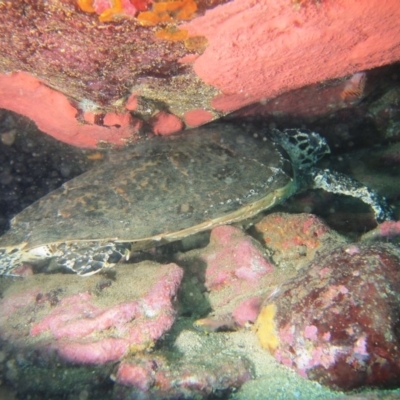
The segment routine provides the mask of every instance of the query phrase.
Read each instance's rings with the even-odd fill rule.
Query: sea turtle
[[[378,221],[389,218],[390,211],[382,198],[359,183],[343,175],[314,167],[315,162],[330,151],[327,143],[319,134],[296,129],[272,132],[252,124],[218,122],[167,137],[153,137],[114,154],[112,159],[73,179],[25,209],[12,220],[10,230],[0,238],[0,274],[10,275],[15,267],[25,262],[33,263],[51,260],[50,264],[63,267],[80,275],[90,275],[129,257],[130,251],[181,239],[189,235],[221,225],[240,221],[272,207],[304,187],[312,187],[359,197],[373,208]]]

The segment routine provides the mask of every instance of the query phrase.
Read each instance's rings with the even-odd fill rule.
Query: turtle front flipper
[[[130,243],[102,242],[94,241],[84,242],[76,242],[70,243],[66,242],[41,246],[27,250],[22,250],[18,248],[10,249],[0,249],[0,275],[13,276],[20,276],[12,272],[25,263],[34,265],[40,268],[41,271],[51,273],[63,271],[71,272],[81,276],[89,276],[97,273],[106,268],[110,268],[120,262],[128,260],[130,253]]]
[[[322,189],[328,192],[350,196],[357,198],[370,206],[374,210],[376,222],[380,222],[393,219],[392,211],[384,198],[375,191],[369,188],[358,181],[348,176],[335,171],[332,171],[327,169],[323,170],[316,168],[312,168],[309,172],[309,187],[316,189]]]

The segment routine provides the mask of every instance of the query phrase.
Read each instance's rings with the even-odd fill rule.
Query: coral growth
[[[131,117],[130,113],[106,113],[103,117],[101,123],[95,123],[95,117],[93,113],[86,113],[87,123],[82,123],[78,118],[79,112],[78,108],[74,107],[66,96],[52,89],[36,78],[26,73],[19,72],[17,73],[0,75],[0,106],[5,108],[30,117],[36,124],[39,129],[49,133],[57,139],[66,143],[87,148],[96,148],[100,143],[105,142],[119,146],[123,145],[128,138],[132,138],[138,131],[143,122]]]
[[[2,300],[0,316],[0,339],[10,339],[23,350],[27,346],[43,354],[56,353],[61,360],[79,364],[101,364],[111,361],[116,361],[126,354],[151,348],[157,339],[170,329],[175,319],[174,301],[183,273],[175,264],[161,265],[149,262],[145,262],[133,268],[121,266],[118,272],[124,275],[117,286],[110,281],[104,286],[101,276],[85,281],[74,276],[62,276],[62,284],[55,274],[43,285],[43,281],[32,278],[30,282],[23,282]],[[16,329],[13,321],[24,318],[25,312],[30,314],[30,323],[24,323],[24,330]]]
[[[362,240],[369,240],[387,238],[391,238],[396,237],[400,235],[400,221],[385,221],[379,225],[374,229],[366,233],[362,236]]]
[[[136,15],[138,11],[146,10],[150,1],[142,0],[132,2],[129,0],[108,0],[104,1],[94,0],[78,0],[77,4],[82,11],[90,13],[97,13],[99,16],[99,21],[104,22],[108,22],[119,19],[123,18],[132,17]]]
[[[400,260],[395,249],[389,245],[360,245],[356,247],[345,245],[321,254],[295,279],[283,286],[273,303],[267,302],[257,322],[257,333],[263,346],[272,350],[276,360],[294,369],[303,376],[334,388],[348,390],[364,386],[397,387],[400,370],[400,359],[398,349],[400,345],[398,333],[400,304],[398,296],[400,292]],[[273,324],[275,323],[278,340],[274,335]]]
[[[193,0],[172,0],[174,1],[156,2],[154,3],[151,11],[142,12],[138,15],[137,19],[140,24],[144,26],[153,26],[162,23],[178,21],[189,20],[193,18],[197,10],[197,3]]]
[[[154,2],[148,0],[55,0],[51,2],[27,0],[0,3],[0,33],[1,74],[7,74],[13,71],[24,71],[79,103],[88,99],[105,112],[123,113],[125,100],[133,93],[157,105],[155,112],[167,110],[183,120],[187,117],[188,125],[194,126],[254,102],[263,102],[277,95],[318,82],[350,76],[380,65],[394,62],[400,59],[399,42],[399,10],[396,0],[385,1],[351,2],[340,0],[328,2],[309,1],[305,6],[295,7],[292,2],[285,0],[268,1],[180,0]],[[277,114],[284,108],[301,114],[305,107],[309,116],[362,99],[364,75],[354,75],[351,86],[345,88],[341,85],[319,93],[317,86],[301,97],[314,100],[305,102],[293,96],[279,100],[281,107],[274,102],[269,102],[270,111]],[[51,134],[55,131],[54,125],[64,123],[63,118],[52,117],[52,113],[47,113],[47,123],[41,129]],[[33,93],[29,92],[23,94],[35,108]],[[110,138],[121,137],[121,130],[110,132]],[[138,109],[134,114],[148,120]],[[10,109],[17,109],[19,104],[11,104]]]
[[[319,219],[311,214],[297,214],[293,215],[285,213],[277,212],[266,216],[255,225],[255,230],[261,237],[264,242],[266,247],[272,251],[274,261],[279,264],[294,265],[298,268],[308,262],[314,257],[315,253],[325,246],[325,244],[330,242],[333,236],[340,240],[331,229]]]

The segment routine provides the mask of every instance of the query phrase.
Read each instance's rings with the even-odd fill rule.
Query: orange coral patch
[[[197,5],[195,1],[191,0],[185,0],[187,1],[183,1],[184,5],[178,14],[176,18],[180,20],[189,20],[193,18],[194,14],[197,10]]]
[[[113,7],[106,10],[102,13],[101,13],[99,17],[99,21],[104,22],[108,22],[113,20],[116,15],[121,14],[122,14],[124,10],[121,0],[114,0],[113,3]]]
[[[168,22],[172,21],[172,18],[167,14],[161,15],[161,16],[151,11],[146,11],[148,12],[142,12],[138,15],[137,19],[140,24],[144,26],[153,26],[161,22]]]
[[[93,6],[93,0],[78,0],[78,2],[77,3],[80,9],[85,12],[91,13],[95,12],[95,10]]]
[[[144,12],[140,13],[137,18],[139,22],[143,25],[148,26],[152,26],[162,22],[170,22],[174,20],[188,20],[193,18],[194,14],[197,10],[197,3],[193,0],[176,0],[172,1],[154,3],[152,11]]]

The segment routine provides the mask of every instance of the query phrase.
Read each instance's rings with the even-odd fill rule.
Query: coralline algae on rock
[[[0,305],[0,338],[11,342],[17,351],[24,352],[33,349],[43,358],[55,353],[61,360],[78,364],[101,364],[111,361],[116,361],[128,353],[149,348],[171,327],[175,319],[175,312],[173,302],[183,274],[182,270],[174,264],[160,265],[150,262],[143,262],[134,267],[121,265],[117,272],[118,285],[109,280],[105,284],[100,276],[83,280],[73,276],[48,275],[44,277],[33,277],[11,287],[10,292],[6,291]]]
[[[258,313],[261,301],[272,290],[274,271],[274,266],[267,258],[261,246],[254,239],[238,228],[231,226],[221,226],[212,230],[209,245],[203,249],[194,250],[179,257],[177,261],[189,267],[196,266],[199,283],[204,280],[204,287],[208,292],[207,301],[215,313],[213,317],[198,321],[196,328],[206,331],[213,331],[228,327],[232,327],[236,324],[243,325],[247,322],[254,321]]]
[[[361,244],[357,245],[345,245],[319,255],[297,278],[283,286],[278,296],[272,301],[267,301],[262,309],[255,326],[256,331],[263,346],[271,351],[279,362],[294,369],[303,376],[334,388],[348,390],[360,387],[374,386],[390,388],[398,386],[400,373],[400,337],[399,332],[400,316],[400,259],[397,250],[390,245],[380,244]]]
[[[239,387],[245,382],[251,379],[251,364],[244,357],[240,357],[236,354],[217,353],[212,355],[212,349],[206,348],[203,354],[198,354],[194,357],[183,357],[179,360],[173,359],[169,360],[158,355],[144,354],[137,357],[133,357],[119,365],[115,378],[114,396],[115,400],[136,399],[181,399],[206,398],[216,392],[222,393]]]
[[[255,230],[261,237],[265,245],[272,253],[272,258],[274,262],[281,266],[291,266],[298,269],[308,263],[314,258],[315,254],[328,246],[333,242],[342,242],[345,240],[331,229],[320,219],[314,215],[306,213],[296,214],[278,212],[267,215],[255,225]]]

